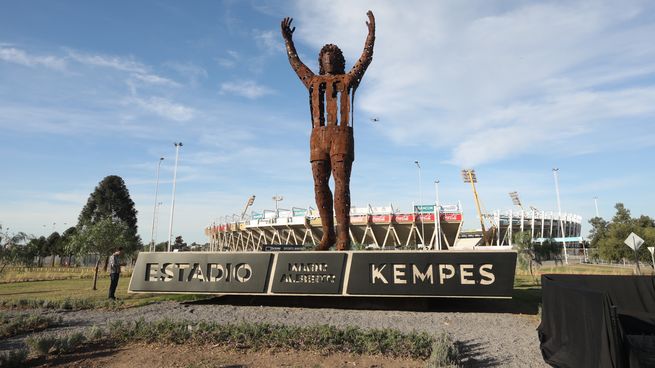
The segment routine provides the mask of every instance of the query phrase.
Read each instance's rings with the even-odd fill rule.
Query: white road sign
[[[633,232],[631,232],[631,234],[625,239],[624,243],[634,250],[637,251],[644,242],[645,241]]]

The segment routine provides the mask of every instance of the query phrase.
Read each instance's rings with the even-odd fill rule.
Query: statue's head
[[[345,74],[345,60],[342,51],[336,45],[330,44],[326,44],[321,50],[319,54],[319,75],[330,74]]]

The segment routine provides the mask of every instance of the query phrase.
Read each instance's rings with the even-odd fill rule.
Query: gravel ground
[[[318,324],[326,324],[340,327],[353,326],[364,328],[391,328],[406,332],[416,330],[436,334],[447,331],[461,345],[467,366],[548,367],[541,357],[536,329],[538,322],[537,316],[522,314],[513,307],[512,301],[478,300],[442,300],[406,299],[374,300],[360,299],[355,301],[335,298],[288,298],[223,297],[192,303],[164,302],[117,311],[89,310],[66,312],[42,311],[47,314],[63,315],[65,325],[56,329],[48,329],[47,334],[54,330],[68,332],[83,329],[94,325],[103,326],[109,321],[116,320],[130,321],[141,319],[148,321],[164,319],[198,321],[214,321],[219,323],[258,322],[304,326]],[[21,346],[23,337],[16,337],[0,343],[0,351]]]

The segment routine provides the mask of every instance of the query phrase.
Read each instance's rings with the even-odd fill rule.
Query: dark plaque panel
[[[346,253],[328,252],[282,252],[278,254],[271,291],[275,293],[306,294],[339,294],[342,290],[343,277],[346,258]]]
[[[140,253],[135,266],[130,285],[130,291],[141,292],[189,292],[244,293],[266,293],[272,254],[268,253],[205,253],[186,252],[182,253]]]
[[[404,295],[507,297],[511,297],[512,293],[516,260],[516,252],[353,252],[352,257],[347,293],[353,295]]]

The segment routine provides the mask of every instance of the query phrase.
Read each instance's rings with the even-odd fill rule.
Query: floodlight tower
[[[552,170],[554,175],[556,194],[557,198],[558,214],[561,234],[563,242],[563,246],[564,258],[566,264],[568,264],[568,257],[567,253],[565,237],[564,230],[564,225],[562,221],[561,205],[559,187],[558,176],[559,168],[553,168]]]
[[[477,182],[477,177],[474,169],[463,169],[461,172],[464,183],[470,183],[473,191],[476,208],[480,221],[483,238],[485,245],[489,245],[489,241],[487,237],[484,221],[481,211],[481,208],[477,191],[475,185]]]
[[[176,149],[176,155],[175,160],[173,181],[172,196],[172,200],[170,216],[169,224],[168,243],[168,252],[170,252],[172,247],[172,242],[173,220],[175,203],[176,183],[176,179],[178,163],[179,155],[179,149],[183,146],[182,142],[175,142],[174,145]]]
[[[156,182],[155,201],[153,212],[153,219],[151,233],[150,252],[153,252],[155,247],[155,226],[157,213],[158,201],[158,190],[159,186],[160,170],[161,164],[165,157],[160,157],[158,161],[156,178]]]
[[[441,229],[440,218],[441,218],[440,214],[441,212],[439,196],[439,186],[440,180],[434,180],[435,188],[435,200],[436,198],[435,207],[435,225],[437,250],[441,250]]]
[[[256,196],[254,195],[252,195],[248,200],[246,205],[241,215],[241,220],[243,220],[248,209],[250,207],[254,204],[254,201]]]
[[[522,204],[519,198],[518,192],[516,191],[512,191],[514,192],[510,192],[509,195],[512,200],[513,205],[518,206],[522,211],[523,209]]]
[[[284,197],[279,195],[276,195],[272,197],[272,200],[275,201],[276,218],[278,215],[278,203],[284,199]]]
[[[419,161],[414,162],[418,169],[419,191],[419,203],[420,201],[419,210],[419,217],[421,221],[421,240],[423,244],[423,248],[426,249],[425,240],[424,223],[422,215],[422,206],[423,202],[422,197],[421,174],[421,167]]]

